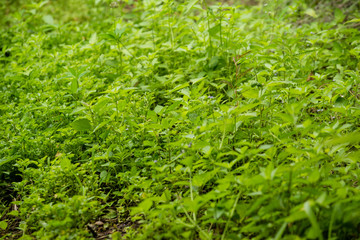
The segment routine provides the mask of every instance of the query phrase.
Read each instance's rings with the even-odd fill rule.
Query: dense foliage
[[[360,104],[360,24],[359,3],[352,1],[214,1],[133,0],[114,2],[99,0],[55,1],[1,0],[0,35],[0,235],[1,239],[87,239],[91,238],[136,239],[360,239],[360,187],[358,183],[360,172]]]

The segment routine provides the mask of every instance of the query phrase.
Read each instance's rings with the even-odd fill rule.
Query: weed
[[[44,239],[82,239],[111,237],[115,239],[281,239],[305,238],[316,239],[358,239],[360,226],[359,197],[359,86],[359,5],[348,1],[317,1],[317,6],[305,0],[251,1],[246,5],[234,1],[138,1],[132,0],[111,2],[103,0],[59,1],[40,1],[35,3],[25,0],[16,2],[5,1],[0,7],[2,13],[0,35],[0,119],[0,178],[0,228],[1,238]]]

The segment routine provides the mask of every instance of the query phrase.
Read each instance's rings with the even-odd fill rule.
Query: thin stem
[[[239,191],[238,196],[237,194],[236,199],[230,213],[230,215],[227,221],[224,231],[222,235],[221,240],[224,240],[225,239],[227,230],[229,226],[230,221],[233,215],[239,199],[241,194],[241,191]]]
[[[212,43],[210,31],[209,32],[210,26],[210,20],[209,15],[207,10],[208,29],[209,35],[209,45],[210,57],[212,57]]]
[[[188,219],[193,225],[194,226],[204,235],[206,239],[211,239],[209,235],[202,229],[196,224],[197,223],[193,221],[187,212],[185,208],[181,205],[181,207],[183,210]]]
[[[118,45],[117,43],[119,53],[120,61],[120,66],[121,70],[120,74],[122,74],[123,68],[122,53],[120,45],[120,41],[118,41]]]
[[[155,35],[154,33],[155,23],[154,15],[155,11],[155,4],[153,4],[153,9],[152,24],[152,38],[154,50],[155,53],[156,50]]]
[[[189,169],[190,181],[189,180],[190,184],[190,196],[192,202],[194,199],[193,195],[193,191],[192,178],[191,169]],[[196,214],[197,213],[193,212],[193,217],[195,223],[196,221]]]

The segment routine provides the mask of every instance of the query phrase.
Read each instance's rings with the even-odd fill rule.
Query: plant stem
[[[240,190],[236,197],[234,204],[231,210],[230,215],[226,223],[226,225],[224,231],[222,235],[221,240],[224,240],[225,239],[227,230],[229,226],[230,221],[233,215],[239,199],[241,194],[241,192]]]

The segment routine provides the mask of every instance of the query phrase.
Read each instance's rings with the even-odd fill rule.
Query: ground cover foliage
[[[1,239],[217,239],[358,239],[360,227],[359,163],[360,117],[359,99],[360,63],[359,4],[354,1],[211,1],[134,1],[108,2],[100,0],[58,1],[19,1],[1,2],[0,61],[0,89],[1,112],[0,137],[0,233]]]

